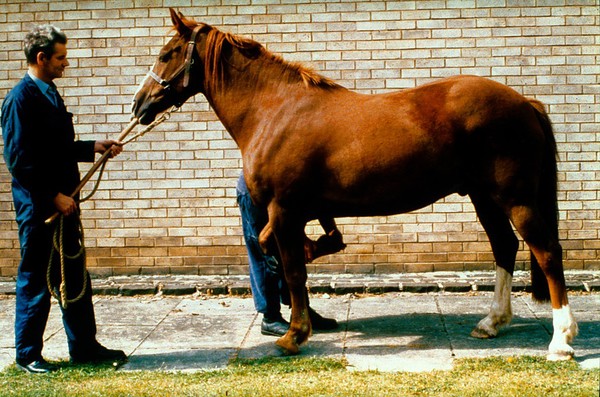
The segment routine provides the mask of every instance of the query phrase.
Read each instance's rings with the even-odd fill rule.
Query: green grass
[[[600,370],[583,370],[574,362],[551,363],[540,357],[469,359],[457,361],[453,370],[422,373],[387,373],[372,371],[358,372],[346,370],[343,362],[331,359],[294,358],[272,358],[256,360],[236,360],[223,370],[195,373],[173,373],[154,371],[126,372],[116,371],[110,367],[94,366],[75,367],[65,363],[59,371],[48,375],[27,375],[13,366],[0,373],[0,396],[224,396],[458,396],[570,396],[599,396]]]

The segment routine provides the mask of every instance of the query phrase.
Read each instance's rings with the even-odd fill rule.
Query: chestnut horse
[[[147,124],[171,105],[180,104],[198,92],[203,94],[241,150],[244,172],[250,193],[256,204],[268,209],[269,223],[266,229],[274,234],[282,259],[285,277],[291,293],[292,313],[290,330],[275,343],[289,353],[296,354],[312,332],[304,289],[307,278],[304,250],[304,228],[308,221],[320,218],[387,215],[407,212],[424,207],[452,193],[468,195],[489,238],[497,266],[495,294],[489,314],[481,320],[472,333],[476,338],[496,337],[499,327],[509,323],[512,316],[510,298],[512,277],[518,245],[511,222],[531,250],[532,287],[534,300],[551,300],[554,331],[547,358],[553,360],[569,359],[575,353],[569,344],[578,331],[568,303],[562,264],[562,250],[558,240],[556,145],[549,119],[540,102],[526,98],[500,83],[474,76],[457,76],[399,92],[371,95],[355,93],[298,64],[286,62],[253,40],[222,32],[212,26],[192,21],[171,9],[171,17],[176,34],[162,49],[156,62],[135,96],[133,112],[142,124]]]

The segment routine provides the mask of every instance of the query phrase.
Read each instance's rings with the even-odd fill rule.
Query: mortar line
[[[536,321],[541,325],[548,334],[548,335],[552,336],[553,334],[553,329],[549,329],[546,325],[543,320],[544,318],[538,316],[536,312],[531,306],[533,302],[533,301],[529,299],[525,299],[521,296],[518,296],[517,299],[524,303],[527,308],[533,316]]]
[[[347,343],[348,329],[350,317],[352,301],[354,301],[352,299],[348,299],[348,304],[346,314],[345,324],[344,329],[342,335],[342,360],[347,361],[346,357],[347,353]]]
[[[439,294],[434,295],[434,299],[439,317],[443,327],[448,343],[450,347],[451,357],[456,357],[455,352],[455,351],[448,329],[439,301]]]
[[[249,337],[252,329],[254,327],[254,323],[255,323],[258,316],[258,312],[254,312],[252,320],[250,323],[245,334],[240,343],[236,348],[233,354],[229,359],[229,362],[238,359],[240,351],[245,344]]]
[[[134,354],[141,346],[157,329],[176,308],[183,302],[183,298],[181,298],[177,304],[169,310],[168,311],[164,316],[140,342],[132,351],[131,354],[127,357],[130,357],[134,355]]]

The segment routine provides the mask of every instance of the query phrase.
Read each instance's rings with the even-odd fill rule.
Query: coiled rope
[[[88,279],[89,275],[86,266],[86,254],[84,240],[84,229],[78,211],[72,215],[77,217],[79,248],[77,252],[71,255],[66,253],[63,242],[64,234],[64,215],[57,213],[47,219],[45,223],[49,225],[58,218],[59,222],[55,225],[52,235],[52,244],[46,278],[48,289],[54,298],[56,298],[63,309],[65,309],[71,304],[78,302],[87,293]],[[68,299],[66,275],[67,269],[66,260],[73,261],[78,260],[82,265],[83,279],[83,284],[79,294],[74,298]],[[82,182],[71,195],[72,198],[76,196],[84,185],[90,178],[93,173],[99,168],[99,175],[90,194],[79,200],[80,203],[86,201],[92,197],[98,189],[104,170],[106,163],[109,158],[110,147],[90,170],[82,180]],[[169,119],[172,113],[180,108],[176,106],[173,106],[140,131],[125,141],[122,139],[138,124],[132,122],[128,128],[120,135],[119,140],[122,141],[122,146],[136,140],[161,123]],[[54,258],[57,253],[60,259],[60,280],[57,293],[56,287],[52,285],[52,270],[54,263]]]
[[[73,216],[77,217],[79,236],[79,251],[72,255],[68,255],[65,251],[63,242],[64,232],[64,215],[60,215],[58,224],[56,226],[53,233],[52,243],[46,281],[50,292],[56,298],[63,309],[67,308],[69,304],[75,303],[81,299],[85,294],[87,290],[88,278],[88,273],[86,267],[86,254],[84,242],[84,230],[79,215],[76,211]],[[83,284],[80,292],[74,299],[68,299],[67,291],[66,272],[66,259],[74,261],[81,258],[83,277],[82,275]],[[51,276],[55,253],[59,253],[60,263],[60,281],[58,294],[52,284]]]

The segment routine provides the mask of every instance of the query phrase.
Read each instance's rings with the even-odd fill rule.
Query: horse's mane
[[[206,24],[199,24],[192,20],[182,19],[186,26],[193,30],[197,25],[202,25],[201,32],[207,32],[205,67],[205,78],[209,86],[215,88],[219,85],[223,78],[224,74],[223,70],[224,64],[223,54],[224,46],[229,45],[238,49],[240,53],[249,59],[255,59],[262,57],[272,62],[281,66],[284,73],[289,75],[291,79],[295,78],[303,82],[306,87],[316,87],[327,88],[342,87],[332,80],[325,77],[319,74],[312,69],[300,63],[286,61],[280,56],[272,53],[267,50],[259,43],[251,39],[220,31],[218,29]]]

